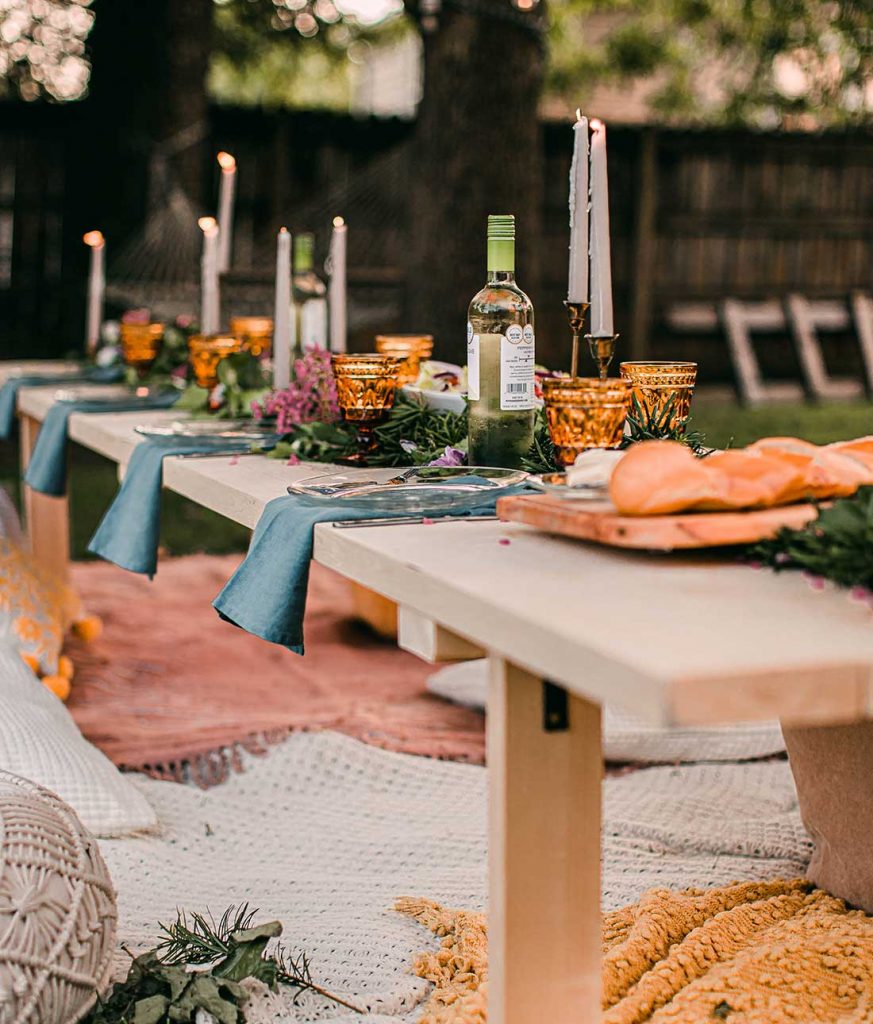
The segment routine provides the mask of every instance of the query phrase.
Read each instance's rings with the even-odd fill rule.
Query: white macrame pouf
[[[117,916],[115,892],[96,842],[69,807],[48,790],[8,772],[0,771],[0,1024],[73,1024],[85,1014],[111,977]]]

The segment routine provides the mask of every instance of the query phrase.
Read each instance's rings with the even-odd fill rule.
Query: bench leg
[[[601,799],[602,762],[599,707],[549,684],[496,656],[491,661],[491,682],[488,717],[490,893],[489,902],[489,1024],[594,1024],[601,1020],[600,919]]]
[[[65,579],[68,577],[70,555],[68,498],[64,497],[58,498],[40,494],[23,484],[23,497],[27,532],[34,557],[46,568]],[[40,425],[38,421],[28,416],[20,416],[20,454],[22,475],[26,468],[36,440]]]

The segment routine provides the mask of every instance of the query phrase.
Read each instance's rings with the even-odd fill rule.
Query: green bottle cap
[[[502,215],[489,215],[487,228],[488,252],[487,268],[489,272],[514,272],[515,266],[515,216],[510,214]]]
[[[489,239],[500,239],[515,240],[515,218],[513,214],[493,215],[488,215],[488,221],[487,234]]]
[[[306,271],[312,269],[314,252],[314,234],[306,232],[294,235],[294,262],[295,270],[300,271]]]

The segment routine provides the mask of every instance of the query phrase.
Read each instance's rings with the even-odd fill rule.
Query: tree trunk
[[[436,32],[425,36],[425,88],[413,144],[411,194],[411,232],[405,294],[405,325],[408,330],[433,332],[440,357],[465,362],[467,305],[485,281],[485,230],[488,213],[515,213],[517,226],[517,269],[519,285],[537,302],[542,198],[542,153],[538,108],[544,68],[543,40],[533,29],[543,12],[523,16],[506,0],[491,0],[491,6],[501,14],[473,14],[444,6]]]

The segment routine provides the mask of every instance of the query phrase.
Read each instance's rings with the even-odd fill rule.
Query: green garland
[[[802,569],[846,587],[860,587],[873,591],[873,486],[862,487],[853,497],[836,500],[830,507],[820,509],[816,520],[800,530],[784,528],[773,538],[750,548],[749,556],[778,571],[789,569]]]
[[[626,422],[626,434],[621,447],[626,448],[636,443],[649,440],[672,440],[687,446],[699,457],[704,457],[713,451],[705,446],[705,435],[698,431],[689,430],[690,418],[675,426],[671,421],[677,397],[674,393],[662,406],[656,406],[650,409],[644,407],[635,393],[632,399]]]
[[[132,389],[143,386],[157,388],[178,386],[178,379],[173,373],[188,362],[188,340],[194,329],[185,329],[172,325],[164,327],[163,341],[157,358],[142,377],[134,367],[125,367],[125,383]]]
[[[219,362],[217,372],[221,398],[219,407],[214,409],[210,405],[212,391],[192,383],[187,386],[175,407],[196,416],[213,415],[217,417],[235,419],[252,417],[252,402],[261,402],[270,389],[264,366],[256,357],[247,351],[233,354],[224,358]]]

